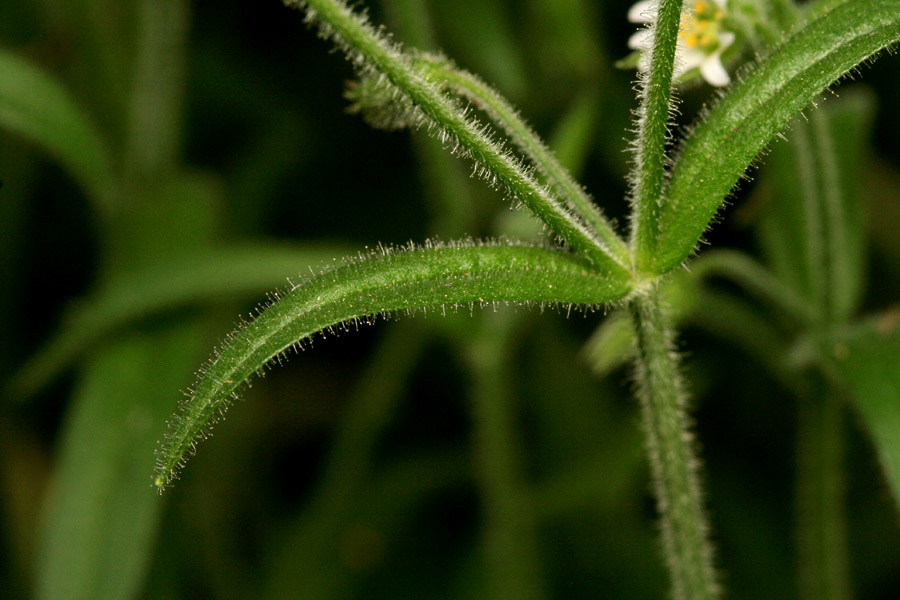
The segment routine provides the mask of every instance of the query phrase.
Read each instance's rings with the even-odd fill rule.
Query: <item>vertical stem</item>
[[[816,376],[811,385],[810,394],[800,399],[797,439],[797,501],[799,582],[798,599],[803,600],[846,600],[851,598],[848,568],[844,506],[843,429],[843,415],[839,400],[828,388],[828,384]]]
[[[134,180],[129,182],[139,185],[147,178],[155,179],[170,174],[177,163],[181,136],[181,122],[186,64],[185,50],[189,16],[188,3],[181,0],[143,0],[137,7],[138,35],[130,103],[128,110],[124,153],[126,160],[126,175]]]
[[[666,149],[676,46],[682,11],[682,0],[660,0],[656,22],[653,26],[653,41],[649,71],[643,77],[640,92],[640,104],[638,112],[634,167],[631,175],[632,191],[632,220],[631,224],[632,242],[638,269],[642,269],[653,263],[659,230],[659,224],[666,163]]]
[[[686,398],[679,375],[677,355],[673,352],[672,335],[661,309],[658,291],[654,289],[646,295],[634,299],[630,306],[636,337],[636,376],[657,505],[661,520],[662,541],[672,581],[673,597],[677,599],[708,600],[720,597],[716,582],[707,522],[703,507],[698,474],[698,464],[686,409]]]

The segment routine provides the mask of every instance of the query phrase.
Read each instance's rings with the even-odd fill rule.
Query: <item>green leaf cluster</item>
[[[900,42],[900,0],[729,1],[730,19],[746,46],[730,55],[736,83],[712,98],[703,86],[676,91],[672,75],[685,0],[660,1],[648,72],[638,75],[636,107],[628,74],[613,70],[622,7],[614,2],[450,2],[419,0],[373,3],[369,13],[342,0],[287,0],[287,8],[193,5],[182,0],[119,0],[107,9],[86,0],[46,2],[12,8],[0,28],[0,273],[2,405],[0,535],[0,596],[49,598],[307,597],[321,599],[363,596],[512,598],[660,596],[667,585],[676,598],[759,597],[764,580],[773,581],[770,597],[830,598],[875,597],[900,559],[894,522],[900,499],[896,292],[900,289],[896,155],[871,142],[879,98],[891,98],[890,56],[875,71],[875,91],[841,84]],[[355,81],[344,86],[350,109],[378,128],[412,130],[412,164],[404,163],[406,135],[361,132],[352,118],[322,117],[324,97],[339,103],[342,67],[305,33],[301,20],[350,60]],[[242,413],[191,471],[180,471],[227,409]],[[396,316],[399,324],[331,343],[336,334]],[[745,463],[790,465],[761,486]],[[325,347],[278,374],[270,367],[311,344]],[[659,524],[646,514],[647,459]],[[629,360],[633,382],[622,385],[620,367]],[[245,314],[223,339],[221,323]],[[176,494],[153,494],[181,477]],[[249,389],[253,378],[273,371],[268,383]],[[604,316],[578,359],[575,349]],[[886,548],[877,562],[859,547]],[[729,249],[699,250],[704,237]],[[150,477],[149,460],[158,439],[156,472]],[[539,318],[545,311],[584,319]],[[691,411],[699,406],[699,444]],[[620,140],[631,120],[630,149]],[[188,390],[176,413],[177,389]],[[252,400],[234,408],[240,391]]]

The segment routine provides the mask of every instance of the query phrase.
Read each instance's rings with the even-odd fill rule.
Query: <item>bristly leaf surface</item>
[[[816,12],[817,17],[798,28],[788,40],[747,74],[704,115],[682,147],[667,187],[661,218],[659,243],[654,252],[654,273],[665,273],[681,264],[691,253],[716,212],[753,160],[789,122],[807,106],[820,92],[881,51],[900,41],[900,0],[847,0],[833,5],[828,10]]]
[[[156,485],[162,487],[171,482],[185,457],[227,406],[245,380],[290,349],[299,349],[302,342],[314,334],[343,324],[344,328],[370,322],[380,315],[400,310],[433,309],[445,311],[488,304],[509,303],[540,306],[559,305],[597,307],[623,298],[629,291],[629,281],[599,273],[583,261],[567,253],[535,247],[505,244],[432,246],[400,252],[384,250],[323,273],[274,297],[275,301],[254,320],[228,336],[227,341],[201,372],[180,415],[172,422],[170,433],[158,455]]]

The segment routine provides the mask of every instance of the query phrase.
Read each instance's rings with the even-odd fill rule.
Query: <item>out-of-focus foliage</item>
[[[603,378],[595,378],[580,351],[604,315],[542,315],[508,309],[392,322],[321,340],[255,385],[231,410],[241,414],[216,430],[170,494],[156,496],[151,477],[155,444],[197,365],[236,322],[292,278],[346,253],[437,236],[535,236],[535,228],[424,136],[372,131],[340,101],[351,68],[305,29],[300,15],[274,2],[150,0],[6,2],[0,24],[0,463],[0,598],[513,598],[662,598],[666,588],[629,375],[611,354]],[[826,382],[845,416],[841,419],[851,580],[859,598],[895,598],[900,591],[900,529],[889,485],[897,485],[897,379],[895,303],[900,296],[900,119],[889,102],[900,94],[897,57],[886,57],[839,87],[831,138],[859,201],[848,215],[841,283],[790,269],[790,258],[805,253],[771,232],[807,222],[788,199],[804,194],[776,182],[791,182],[794,145],[778,142],[706,240],[756,257],[793,291],[807,299],[826,292],[840,320],[875,313],[874,326],[853,324],[832,339],[783,317],[768,299],[727,276],[671,295],[685,326],[682,340],[706,467],[710,512],[730,598],[794,598],[795,423],[809,368],[809,349],[830,343],[833,361],[821,369],[848,385]],[[627,50],[626,4],[610,0],[384,0],[367,6],[404,41],[445,52],[510,98],[611,216],[624,214],[625,137],[634,104],[632,74],[611,67]],[[679,122],[688,124],[711,92],[698,86],[683,91]],[[615,353],[625,352],[628,330],[606,324]],[[784,135],[814,141],[818,116]]]

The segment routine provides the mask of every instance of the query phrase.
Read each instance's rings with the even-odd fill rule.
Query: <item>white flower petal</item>
[[[700,72],[704,79],[713,86],[721,87],[730,84],[730,78],[723,66],[721,61],[720,54],[717,52],[707,58],[700,66]]]
[[[628,18],[629,22],[638,23],[649,23],[655,20],[657,9],[654,2],[650,0],[641,0],[633,5],[628,12]]]
[[[727,48],[734,42],[736,37],[735,33],[727,31],[723,31],[718,34],[719,52]]]
[[[710,56],[695,48],[689,48],[682,46],[678,46],[676,54],[676,70],[679,74],[700,67]]]
[[[648,29],[643,29],[631,35],[628,41],[628,48],[635,50],[649,50],[652,46],[652,32]]]

